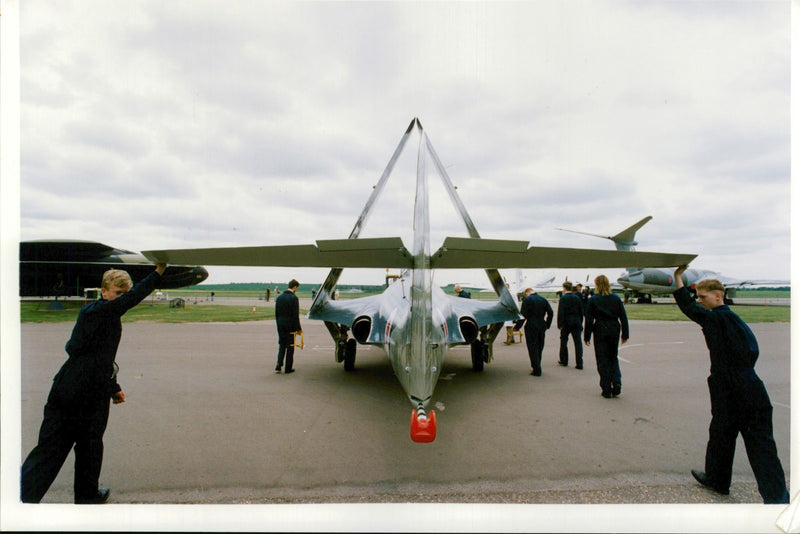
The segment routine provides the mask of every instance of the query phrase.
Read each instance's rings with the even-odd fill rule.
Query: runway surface
[[[433,397],[438,419],[438,436],[432,444],[414,444],[408,436],[411,408],[382,350],[359,346],[355,372],[347,373],[334,361],[332,341],[321,322],[303,320],[306,347],[295,354],[296,374],[274,374],[277,337],[274,321],[200,324],[125,323],[117,360],[127,403],[111,407],[101,485],[111,486],[113,503],[525,503],[552,504],[761,503],[741,438],[738,442],[730,497],[707,492],[690,477],[690,468],[702,469],[710,412],[707,388],[708,354],[700,329],[692,323],[633,321],[630,341],[621,347],[622,395],[614,400],[601,398],[592,347],[585,348],[585,370],[575,370],[571,343],[569,368],[557,366],[558,330],[548,330],[541,377],[532,377],[524,345],[495,343],[494,359],[481,374],[472,372],[468,347],[450,351]],[[21,452],[24,459],[35,443],[50,382],[66,357],[63,348],[73,324],[22,324]],[[788,481],[790,470],[790,324],[780,323],[751,324],[762,350],[756,369],[774,402],[775,438]],[[43,502],[71,504],[73,468],[71,455]]]

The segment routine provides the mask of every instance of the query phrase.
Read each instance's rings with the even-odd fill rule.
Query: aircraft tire
[[[471,351],[473,370],[475,372],[482,372],[484,368],[484,350],[483,343],[479,340],[475,340],[471,345]]]
[[[356,357],[357,343],[355,339],[351,338],[347,342],[345,346],[344,365],[345,371],[353,371],[355,368],[355,361]]]

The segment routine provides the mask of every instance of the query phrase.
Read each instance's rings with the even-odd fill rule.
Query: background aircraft
[[[135,283],[153,271],[153,263],[143,256],[126,250],[117,249],[97,242],[69,240],[39,240],[20,242],[20,296],[83,296],[83,289],[100,287],[103,273],[109,269],[115,268],[127,271]],[[164,273],[159,289],[174,289],[200,283],[208,278],[208,271],[203,266],[170,265]]]
[[[411,439],[417,442],[431,442],[436,436],[436,414],[425,410],[431,400],[447,349],[456,345],[470,345],[473,367],[477,372],[492,359],[492,344],[505,321],[519,319],[517,301],[509,292],[497,269],[508,268],[663,266],[687,263],[696,256],[689,255],[543,247],[528,247],[528,241],[482,240],[419,121],[415,118],[408,127],[350,234],[348,239],[319,241],[314,245],[269,246],[147,251],[143,255],[156,262],[202,263],[208,265],[333,267],[311,305],[308,318],[324,321],[334,341],[336,362],[344,362],[345,371],[354,369],[357,343],[380,346],[389,357],[395,373],[413,406],[411,417]],[[410,252],[399,237],[381,238],[358,238],[412,131],[419,135],[416,172],[416,193],[413,214],[413,243]],[[433,163],[456,210],[463,220],[469,237],[447,237],[435,253],[430,252],[430,222],[427,167]],[[336,301],[331,297],[344,267],[402,268],[405,273],[381,294],[347,301]],[[446,294],[433,283],[433,269],[484,269],[498,297],[496,301],[460,298]]]
[[[657,268],[638,268],[630,266],[626,268],[627,273],[617,278],[617,283],[623,288],[625,303],[633,299],[637,302],[644,303],[651,303],[653,294],[665,296],[672,295],[676,288],[673,274],[675,269]],[[726,304],[732,304],[738,288],[744,286],[776,286],[789,285],[790,280],[746,280],[731,278],[714,271],[699,269],[688,269],[682,277],[685,285],[692,289],[700,281],[713,278],[718,280],[726,287],[725,298]],[[608,239],[614,242],[617,250],[624,251],[633,251],[638,243],[634,240],[636,232],[653,218],[647,216],[614,236],[607,236],[559,228],[559,230]]]

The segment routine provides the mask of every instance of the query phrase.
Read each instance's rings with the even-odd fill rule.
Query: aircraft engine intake
[[[459,318],[459,329],[466,343],[471,343],[477,339],[479,332],[479,328],[475,319],[470,316],[463,316]]]
[[[360,343],[364,344],[367,343],[372,327],[372,318],[368,316],[358,316],[352,324],[352,330],[354,338]]]

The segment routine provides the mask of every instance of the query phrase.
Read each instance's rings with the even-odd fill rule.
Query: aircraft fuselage
[[[674,270],[658,268],[646,268],[640,270],[628,273],[618,278],[617,282],[627,290],[635,291],[642,293],[660,295],[671,295],[677,288],[674,278]],[[684,273],[683,278],[684,283],[687,287],[691,287],[699,280],[717,275],[717,273],[711,271],[694,269],[689,269]]]
[[[89,241],[53,241],[29,241],[20,243],[20,296],[83,296],[83,289],[100,287],[103,274],[108,269],[119,269],[127,271],[135,284],[153,271],[153,263],[142,255],[130,251],[113,248],[103,244]],[[159,289],[174,289],[194,285],[202,282],[208,278],[209,272],[202,266],[178,265],[169,265],[162,278]]]

